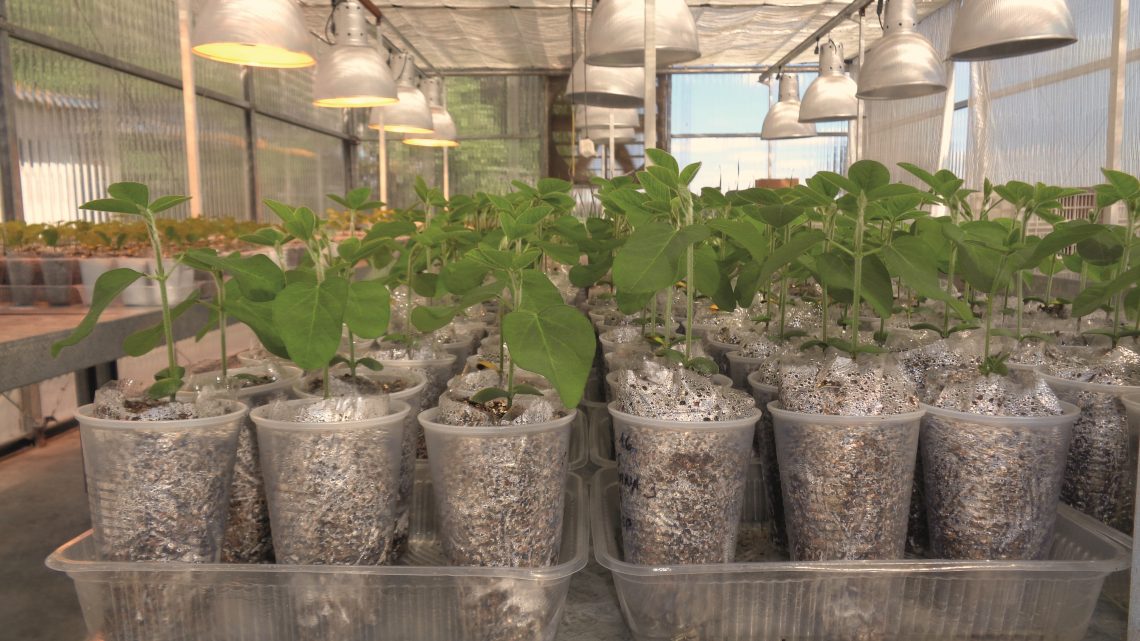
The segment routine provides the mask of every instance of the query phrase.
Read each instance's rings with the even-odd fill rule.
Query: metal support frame
[[[131,76],[184,92],[184,79],[161,73],[12,23],[8,20],[7,0],[0,0],[0,186],[2,190],[3,220],[23,220],[23,211],[18,136],[16,132],[14,83],[10,42],[14,39]],[[346,126],[339,130],[302,120],[287,114],[259,107],[255,104],[250,70],[242,69],[243,96],[238,98],[200,86],[194,87],[195,97],[207,98],[243,110],[247,137],[246,161],[249,171],[250,215],[256,221],[260,198],[257,185],[258,170],[256,160],[256,118],[260,115],[280,122],[339,139],[344,143],[346,168],[354,165],[354,148],[360,141]],[[351,173],[346,176],[346,184],[354,180]]]
[[[644,148],[657,148],[657,96],[656,85],[657,69],[655,13],[656,0],[644,0]],[[650,162],[647,153],[645,160],[647,167]]]
[[[15,99],[10,38],[7,31],[0,29],[0,190],[2,197],[0,204],[0,220],[23,220],[23,202],[20,172],[18,139],[16,127],[15,108],[16,103]],[[0,24],[7,24],[7,0],[0,0]]]
[[[761,74],[760,83],[766,83],[773,73],[778,71],[796,59],[801,53],[814,46],[816,42],[828,34],[837,26],[841,24],[851,16],[860,11],[873,2],[873,0],[854,0],[821,26],[798,45],[785,54],[782,58]]]
[[[1111,45],[1110,84],[1109,83],[1106,155],[1105,166],[1110,169],[1120,170],[1121,166],[1121,149],[1123,142],[1125,111],[1126,73],[1128,48],[1129,0],[1114,0],[1115,12]]]
[[[259,169],[256,152],[258,139],[255,113],[257,113],[254,103],[254,94],[252,72],[251,67],[243,67],[241,71],[241,77],[244,98],[250,108],[243,110],[246,138],[246,160],[248,172],[247,178],[248,184],[248,194],[250,199],[249,208],[251,220],[258,221],[260,217],[259,213],[260,205]]]
[[[198,126],[197,96],[194,90],[195,86],[194,61],[192,52],[191,33],[191,13],[190,0],[179,0],[178,5],[179,31],[179,44],[183,107],[185,147],[187,163],[187,174],[188,192],[191,199],[189,203],[191,218],[201,218],[203,204],[201,178],[201,161]]]

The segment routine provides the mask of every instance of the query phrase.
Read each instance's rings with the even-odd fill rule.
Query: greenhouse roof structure
[[[516,72],[567,72],[582,49],[591,12],[591,0],[452,0],[404,0],[380,1],[373,2],[383,15],[382,34],[397,46],[413,49],[431,67],[443,73]],[[699,59],[670,70],[753,70],[776,64],[787,51],[791,50],[851,3],[845,0],[687,0],[696,20],[702,55]],[[302,0],[310,30],[323,33],[330,12],[327,0]],[[852,55],[858,51],[858,23],[853,19],[833,30],[830,36]],[[881,36],[873,2],[867,9],[865,35],[868,46]],[[918,16],[922,19],[941,8],[949,0],[917,0]],[[814,63],[817,57],[810,48],[797,56],[793,63]]]

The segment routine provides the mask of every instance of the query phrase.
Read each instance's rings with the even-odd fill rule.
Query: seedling
[[[81,209],[115,213],[138,217],[144,222],[155,258],[155,270],[153,274],[146,274],[127,268],[118,268],[102,274],[96,282],[89,311],[73,332],[66,338],[52,345],[52,355],[57,358],[62,348],[77,344],[91,334],[106,307],[128,287],[140,279],[149,279],[156,282],[160,293],[162,321],[158,327],[165,342],[167,354],[167,367],[154,375],[155,383],[148,388],[148,395],[154,398],[168,397],[172,400],[183,385],[184,369],[177,364],[172,321],[192,306],[197,297],[196,291],[175,307],[171,307],[166,285],[171,273],[167,268],[157,226],[156,215],[189,200],[187,196],[164,196],[150,202],[148,188],[140,183],[124,182],[108,186],[109,198],[90,201],[80,206]],[[158,331],[152,328],[147,336],[155,336],[152,346],[157,343]]]

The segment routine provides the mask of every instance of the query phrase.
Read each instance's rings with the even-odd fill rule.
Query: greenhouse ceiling
[[[439,72],[461,73],[525,71],[546,73],[568,71],[576,55],[581,53],[592,0],[446,0],[401,0],[397,2],[373,0],[383,14],[382,34],[398,47],[415,51]],[[702,57],[683,66],[687,69],[756,69],[771,65],[850,3],[826,0],[689,0],[698,28]],[[328,0],[301,0],[311,31],[323,34],[330,7]],[[848,57],[858,51],[858,26],[854,19],[833,31],[833,38],[842,44]],[[868,6],[865,32],[868,46],[882,35],[872,5]],[[949,0],[917,0],[920,20],[946,4]],[[794,61],[801,64],[817,61],[811,47]]]

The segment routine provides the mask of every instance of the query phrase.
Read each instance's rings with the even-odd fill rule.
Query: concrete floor
[[[44,560],[54,549],[90,527],[84,484],[78,428],[49,440],[46,446],[22,451],[0,461],[0,623],[0,641],[79,641],[85,638],[85,628],[72,581],[65,575],[45,568]]]

